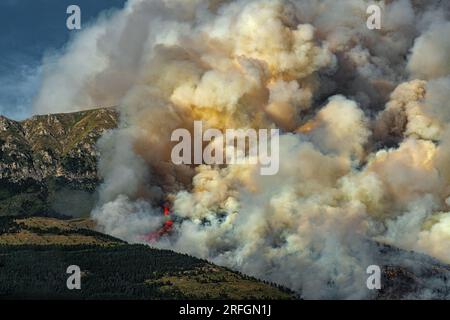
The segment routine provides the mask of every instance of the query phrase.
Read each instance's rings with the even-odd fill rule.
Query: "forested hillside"
[[[20,217],[0,217],[0,299],[22,298],[31,299],[149,299],[217,299],[221,298],[242,299],[289,299],[294,297],[293,293],[281,287],[269,284],[227,269],[213,265],[203,260],[170,251],[154,249],[146,245],[129,245],[120,240],[89,229],[89,221],[77,220],[63,220],[39,217],[28,218]],[[78,265],[82,273],[81,282],[82,286],[81,290],[68,290],[66,285],[67,277],[66,270],[69,265]]]

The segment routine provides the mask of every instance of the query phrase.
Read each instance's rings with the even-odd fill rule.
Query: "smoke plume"
[[[174,228],[152,245],[195,255],[258,277],[286,285],[308,298],[368,298],[366,267],[379,261],[372,239],[424,253],[450,264],[450,37],[449,5],[445,2],[401,0],[376,2],[382,9],[382,30],[368,30],[366,9],[373,1],[353,0],[252,0],[216,1],[198,0],[130,0],[125,8],[87,28],[69,45],[65,54],[44,67],[45,79],[35,103],[36,112],[67,111],[102,105],[120,105],[121,127],[103,136],[99,143],[101,154],[99,169],[104,182],[100,187],[100,201],[91,215],[104,231],[129,241],[140,242],[163,225],[162,205],[170,203]],[[275,176],[260,176],[258,165],[198,166],[175,165],[170,161],[172,131],[178,128],[191,130],[195,120],[202,120],[205,128],[280,128],[280,171]]]

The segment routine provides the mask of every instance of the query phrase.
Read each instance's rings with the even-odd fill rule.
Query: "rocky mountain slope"
[[[75,113],[35,116],[30,119],[19,122],[0,116],[0,215],[35,214],[57,214],[60,208],[71,208],[71,202],[84,205],[74,212],[65,212],[69,214],[83,214],[89,211],[89,207],[93,200],[93,193],[98,182],[96,167],[97,155],[95,144],[98,138],[107,130],[117,126],[118,114],[115,109],[97,109]]]

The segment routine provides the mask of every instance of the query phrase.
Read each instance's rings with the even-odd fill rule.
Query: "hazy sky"
[[[23,119],[31,114],[31,104],[40,82],[40,67],[43,57],[56,53],[62,49],[76,31],[71,31],[66,28],[66,20],[68,16],[65,11],[70,4],[80,5],[82,18],[82,26],[88,24],[97,18],[100,13],[108,14],[112,10],[123,7],[126,0],[0,0],[0,114],[15,119]]]

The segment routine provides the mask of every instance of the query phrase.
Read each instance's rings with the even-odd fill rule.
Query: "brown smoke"
[[[447,126],[450,121],[450,52],[448,6],[432,0],[426,5],[405,0],[377,2],[384,9],[382,30],[369,30],[366,26],[366,8],[372,1],[350,0],[283,1],[130,0],[125,9],[83,31],[74,41],[67,52],[48,68],[45,81],[36,102],[37,112],[66,111],[92,105],[120,104],[122,116],[120,128],[104,136],[99,144],[102,152],[100,167],[104,182],[100,189],[100,202],[92,214],[104,231],[131,241],[141,241],[142,236],[161,227],[160,204],[165,201],[172,202],[175,219],[174,233],[159,240],[158,246],[189,253],[267,279],[287,285],[309,298],[340,298],[367,297],[365,268],[377,261],[369,239],[387,242],[400,247],[426,253],[450,263],[450,134]],[[192,130],[193,120],[203,120],[205,128],[280,128],[280,172],[273,176],[260,176],[257,165],[221,166],[177,166],[170,161],[170,135],[176,127]],[[65,87],[55,93],[55,84]]]

